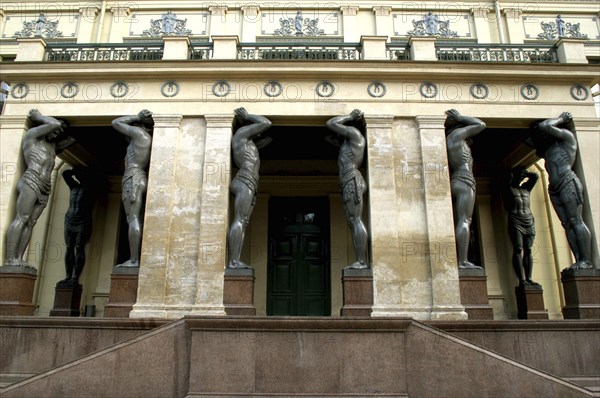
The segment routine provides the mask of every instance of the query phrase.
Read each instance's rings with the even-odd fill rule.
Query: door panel
[[[269,245],[267,311],[268,315],[312,315],[317,316],[330,315],[329,235],[328,226],[329,214],[327,198],[272,198],[270,205]]]

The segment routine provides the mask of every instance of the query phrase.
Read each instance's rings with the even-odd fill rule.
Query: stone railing
[[[503,45],[487,44],[483,45],[479,44],[459,45],[443,43],[436,43],[436,57],[439,61],[462,62],[498,62],[511,63],[515,62],[534,63],[555,63],[559,62],[556,46],[550,45]]]
[[[188,59],[193,60],[208,60],[212,58],[212,51],[213,47],[212,43],[203,42],[201,43],[191,43],[188,48],[189,54]]]
[[[405,61],[410,60],[410,48],[408,43],[391,43],[386,45],[387,60],[396,61]]]
[[[298,44],[294,43],[290,44],[280,43],[243,43],[238,46],[238,54],[237,58],[243,60],[348,60],[357,60],[361,59],[360,44],[354,43],[314,43]]]
[[[149,44],[142,44],[67,44],[47,45],[45,53],[45,60],[51,62],[62,62],[66,61],[77,62],[104,61],[145,61],[162,60],[163,56],[163,43]]]

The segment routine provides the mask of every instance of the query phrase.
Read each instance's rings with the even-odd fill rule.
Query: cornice
[[[233,120],[233,115],[229,114],[208,114],[204,116],[207,124],[207,128],[231,128]]]
[[[154,122],[154,128],[179,128],[183,117],[182,115],[166,114],[152,114],[152,118]]]

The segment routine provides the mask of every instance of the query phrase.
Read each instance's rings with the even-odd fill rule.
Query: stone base
[[[256,310],[253,303],[254,295],[254,270],[250,268],[237,269],[225,268],[224,283],[223,302],[225,309],[226,315],[256,315]]]
[[[111,284],[109,296],[109,301],[104,310],[104,317],[124,318],[128,318],[131,310],[136,301],[137,295],[138,279],[139,267],[113,267],[111,278]]]
[[[543,290],[541,285],[520,285],[515,288],[515,292],[517,301],[518,315],[518,319],[549,319],[547,311],[545,308],[543,297]]]
[[[373,282],[372,269],[344,269],[342,273],[343,295],[343,305],[340,311],[341,316],[371,316],[373,303]]]
[[[565,306],[563,309],[563,315],[565,319],[600,319],[600,269],[566,269],[561,272],[561,278],[563,285],[565,300]]]
[[[489,303],[487,289],[487,278],[484,269],[463,268],[459,268],[459,277],[461,304],[465,307],[469,320],[493,320],[493,310]]]
[[[35,306],[33,300],[34,289],[37,276],[37,272],[35,268],[9,265],[5,265],[0,268],[0,316],[32,316],[35,310]]]
[[[50,312],[49,316],[70,316],[79,317],[81,314],[80,306],[82,291],[82,285],[73,283],[58,282],[55,289],[55,297],[53,309]]]

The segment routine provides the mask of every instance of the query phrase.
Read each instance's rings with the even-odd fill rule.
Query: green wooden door
[[[330,275],[329,252],[329,211],[327,198],[272,198],[270,202],[269,245],[267,311],[268,315],[307,316],[330,316]]]

